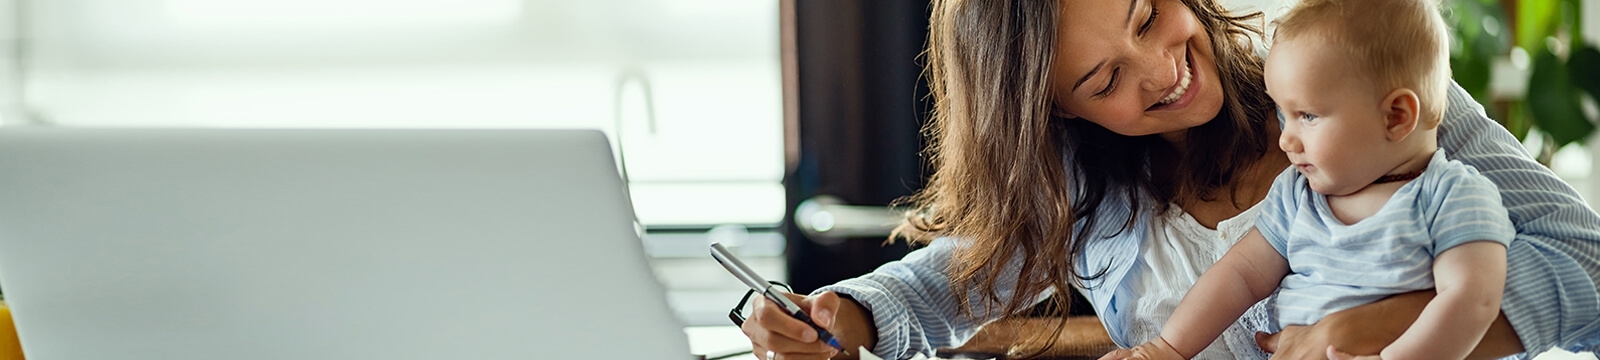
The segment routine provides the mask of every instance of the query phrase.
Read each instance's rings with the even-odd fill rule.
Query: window
[[[14,47],[9,86],[17,91],[3,120],[5,125],[211,127],[593,128],[605,130],[624,153],[637,213],[646,227],[705,226],[720,224],[776,225],[783,217],[783,160],[777,2],[737,0],[76,0],[10,1],[0,2],[22,11],[14,19],[24,46]]]

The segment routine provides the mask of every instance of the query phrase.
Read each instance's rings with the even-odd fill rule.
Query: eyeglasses
[[[737,326],[741,326],[747,318],[746,312],[748,312],[747,305],[751,305],[749,302],[753,295],[758,295],[757,290],[748,290],[736,306],[729,312],[729,317]],[[777,281],[768,281],[769,283],[780,287],[786,292],[792,293],[792,288],[787,284]],[[762,298],[760,295],[756,298]]]

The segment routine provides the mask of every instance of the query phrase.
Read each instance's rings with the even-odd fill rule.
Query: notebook
[[[663,289],[649,269],[607,141],[596,131],[500,130],[434,130],[0,129],[0,287],[13,311],[22,345],[29,359],[573,359],[691,359],[683,329],[666,304]]]

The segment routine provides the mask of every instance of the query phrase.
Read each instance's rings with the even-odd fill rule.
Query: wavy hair
[[[1266,126],[1273,108],[1262,81],[1262,63],[1251,46],[1262,31],[1248,22],[1261,17],[1260,12],[1235,17],[1211,0],[1182,0],[1211,36],[1226,99],[1216,118],[1189,130],[1184,152],[1155,135],[1132,137],[1115,134],[1091,122],[1060,117],[1053,104],[1050,81],[1059,21],[1059,1],[936,0],[933,5],[925,71],[935,105],[932,120],[925,128],[934,174],[923,191],[898,201],[911,209],[894,236],[922,244],[936,237],[951,237],[961,242],[947,271],[964,314],[975,316],[969,298],[976,289],[988,316],[1019,313],[1046,290],[1067,288],[1101,276],[1110,264],[1078,264],[1087,244],[1104,232],[1096,224],[1121,224],[1116,233],[1130,229],[1142,211],[1161,211],[1173,200],[1211,198],[1269,150]],[[1099,208],[1119,191],[1133,201],[1131,216],[1107,220]],[[1019,262],[1021,274],[1008,301],[998,293],[1001,265]],[[1053,310],[1064,315],[1070,302],[1065,296],[1054,296]],[[1081,265],[1098,270],[1085,274],[1074,271]],[[1063,325],[1049,339],[1058,337]],[[1038,351],[1047,351],[1051,341]]]

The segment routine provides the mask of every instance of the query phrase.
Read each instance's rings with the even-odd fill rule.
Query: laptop
[[[0,129],[0,287],[13,312],[22,345],[28,359],[692,359],[682,326],[667,306],[663,289],[648,266],[607,140],[598,131],[480,130]]]

